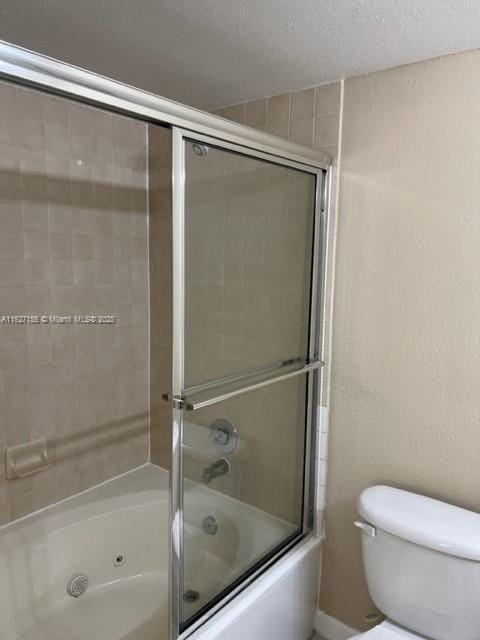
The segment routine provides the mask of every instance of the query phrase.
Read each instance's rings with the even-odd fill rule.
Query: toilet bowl
[[[480,514],[423,496],[385,486],[376,486],[365,490],[358,500],[358,511],[363,520],[354,523],[361,531],[363,560],[369,594],[377,607],[388,619],[365,633],[359,634],[354,638],[365,640],[480,640]]]
[[[356,635],[351,638],[351,640],[425,640],[425,636],[421,636],[406,630],[391,622],[386,620],[367,632]]]

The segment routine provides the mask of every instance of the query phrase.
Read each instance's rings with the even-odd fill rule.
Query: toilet
[[[374,486],[363,491],[358,501],[358,511],[362,520],[354,523],[361,531],[363,561],[369,593],[374,603],[386,615],[386,620],[367,632],[354,636],[355,639],[370,640],[480,640],[480,515],[470,511],[426,497],[387,486]]]

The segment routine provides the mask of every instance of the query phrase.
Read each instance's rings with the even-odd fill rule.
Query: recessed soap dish
[[[23,444],[7,448],[5,453],[6,473],[7,479],[21,478],[40,471],[49,467],[50,463],[48,456],[47,443],[47,438],[42,438]]]

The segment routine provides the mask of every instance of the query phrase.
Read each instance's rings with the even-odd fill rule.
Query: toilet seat
[[[425,640],[425,637],[416,634],[398,626],[390,621],[386,620],[367,632],[354,636],[349,640]]]

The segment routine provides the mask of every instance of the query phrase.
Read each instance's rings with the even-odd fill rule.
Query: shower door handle
[[[162,398],[167,401],[171,401],[174,408],[181,409],[188,411],[195,411],[199,409],[219,403],[242,394],[252,391],[295,377],[313,372],[324,366],[325,363],[321,360],[315,360],[306,364],[299,369],[267,378],[257,382],[247,383],[240,388],[224,392],[210,397],[195,399],[194,394],[185,393],[184,397],[173,396],[170,394],[163,394]]]

